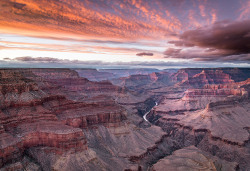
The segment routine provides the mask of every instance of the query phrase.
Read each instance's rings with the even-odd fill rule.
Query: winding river
[[[156,103],[155,101],[155,105],[147,112],[143,115],[143,119],[147,122],[149,122],[147,119],[147,115],[150,113],[153,108],[154,107],[158,105],[157,101]]]

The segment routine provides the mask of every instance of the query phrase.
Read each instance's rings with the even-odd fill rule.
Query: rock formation
[[[208,71],[202,71],[202,73],[194,75],[194,76],[188,79],[191,80],[198,77],[200,79],[196,79],[199,88],[191,89],[175,94],[166,94],[158,106],[155,106],[148,116],[149,120],[162,127],[168,134],[171,140],[181,141],[180,146],[183,147],[190,145],[194,145],[201,149],[214,155],[224,160],[238,162],[241,169],[246,170],[250,167],[247,163],[250,160],[248,151],[249,139],[249,127],[250,123],[249,116],[249,86],[250,84],[249,79],[241,82],[234,82],[227,74],[223,74],[222,71],[218,71],[214,70],[212,73],[216,74],[220,73],[218,77],[216,76],[208,79],[207,74],[204,78],[204,74]],[[170,156],[169,157],[165,164],[172,160]],[[176,167],[176,165],[169,164],[169,167]],[[157,167],[162,167],[163,161]],[[186,83],[182,80],[181,84]],[[193,83],[189,85],[193,87]],[[208,75],[211,75],[210,70]]]
[[[197,88],[202,87],[207,84],[222,84],[231,83],[235,82],[231,79],[230,75],[226,74],[221,70],[203,70],[203,71],[193,76],[187,80],[183,80],[180,84],[180,86],[184,86]]]
[[[75,69],[75,71],[77,71],[80,77],[86,78],[91,81],[101,81],[113,79],[119,77],[117,76],[113,73],[109,72],[105,72],[105,70],[102,72],[98,71],[95,69]]]
[[[215,157],[205,152],[200,150],[194,146],[190,146],[176,151],[173,154],[162,159],[152,166],[151,170],[153,171],[170,170],[187,171],[186,170],[198,171],[202,170],[211,171],[215,171],[219,170],[224,171],[232,171],[236,170],[238,166],[237,163],[232,163],[222,160],[217,157]]]
[[[248,69],[240,69],[225,68],[207,69],[199,68],[195,69],[165,70],[160,72],[153,69],[115,70],[69,69],[0,69],[0,169],[5,170],[161,170],[166,167],[184,169],[188,167],[193,169],[222,170],[250,170],[249,160],[249,131],[250,126],[249,113],[250,108],[249,104],[250,82]],[[148,111],[147,121],[141,117]]]

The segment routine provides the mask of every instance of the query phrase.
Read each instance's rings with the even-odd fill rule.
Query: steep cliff
[[[207,84],[222,84],[231,83],[235,82],[231,79],[230,75],[223,73],[223,71],[221,70],[203,70],[203,71],[193,76],[187,80],[183,81],[178,85],[183,86],[184,86],[197,88],[202,87]]]

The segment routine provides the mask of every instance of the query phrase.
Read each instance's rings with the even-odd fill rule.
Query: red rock
[[[187,79],[189,80],[184,81],[179,84],[180,86],[195,87],[202,87],[207,84],[223,84],[232,83],[234,82],[228,74],[223,73],[223,71],[221,70],[203,70],[202,72],[197,74],[190,78]]]
[[[64,125],[60,122],[47,121],[45,122],[39,122],[26,124],[22,124],[17,127],[18,137],[22,137],[23,147],[25,148],[29,148],[35,146],[39,146],[56,147],[60,151],[67,150],[65,151],[74,149],[75,151],[79,151],[86,150],[87,148],[86,142],[85,138],[81,129],[73,128],[69,126]]]
[[[1,104],[0,109],[0,167],[6,164],[21,160],[25,149],[36,146],[42,146],[51,147],[60,153],[66,151],[82,151],[87,149],[86,140],[84,135],[81,129],[71,127],[65,125],[61,122],[59,122],[57,117],[47,105],[55,103],[66,99],[65,97],[56,95],[55,96],[51,96],[41,91],[36,83],[33,81],[24,77],[23,74],[34,76],[25,70],[21,72],[14,70],[4,70],[0,72],[1,79],[0,80],[1,96],[0,100]]]
[[[44,79],[56,79],[73,78],[79,78],[79,76],[77,72],[73,70],[69,69],[59,68],[55,69],[51,68],[48,68],[44,69],[27,69],[29,70],[36,75],[43,78]]]
[[[14,161],[12,160],[17,160],[21,158],[22,156],[22,151],[23,153],[22,147],[22,143],[20,138],[13,137],[11,134],[4,132],[0,131],[3,133],[0,133],[0,168],[6,163]]]
[[[173,78],[170,78],[171,74],[166,72],[163,72],[157,73],[154,72],[148,75],[133,75],[116,79],[111,80],[112,83],[119,86],[126,87],[130,89],[141,89],[152,88],[162,86],[172,85],[172,84],[176,82],[171,79]]]
[[[75,127],[85,128],[89,126],[97,124],[110,123],[116,123],[126,119],[126,114],[125,109],[122,108],[116,104],[114,104],[108,105],[108,103],[104,104],[100,103],[73,103],[70,101],[65,101],[63,105],[58,106],[54,106],[55,110],[55,112],[60,120],[64,122],[66,124]]]

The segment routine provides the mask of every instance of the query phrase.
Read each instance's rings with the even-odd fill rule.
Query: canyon
[[[250,170],[250,68],[193,68],[160,70],[154,69],[105,69],[101,70],[91,69],[55,68],[16,68],[14,69],[0,69],[0,170],[123,170],[129,171],[150,170],[154,171],[167,170]]]

